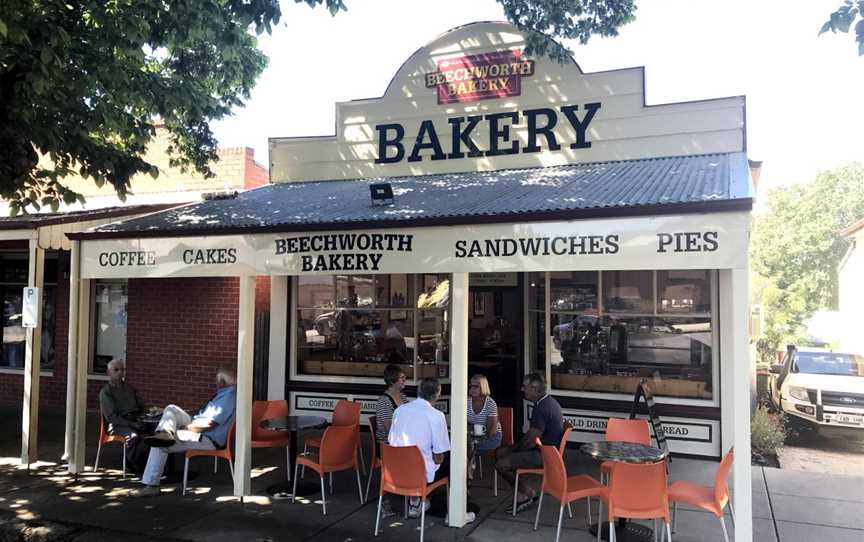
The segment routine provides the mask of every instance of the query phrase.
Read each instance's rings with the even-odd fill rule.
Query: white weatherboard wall
[[[645,72],[642,67],[584,74],[576,63],[559,64],[546,58],[535,58],[534,75],[521,77],[521,96],[439,105],[435,88],[426,88],[426,73],[436,72],[439,61],[473,54],[525,49],[523,36],[509,23],[475,23],[449,31],[416,52],[399,69],[382,97],[336,104],[336,134],[330,137],[298,138],[270,138],[271,180],[275,182],[340,179],[487,170],[742,151],[745,147],[745,100],[742,96],[671,104],[645,106]],[[554,133],[563,147],[557,151],[430,161],[431,150],[422,151],[422,161],[374,164],[379,154],[377,124],[402,123],[407,155],[424,119],[431,119],[445,152],[450,151],[451,131],[447,118],[489,114],[576,105],[581,119],[587,103],[601,103],[585,134],[591,148],[570,149],[568,144],[574,140],[574,131],[560,111]],[[489,150],[489,134],[483,121],[470,135],[481,150]],[[522,147],[526,146],[526,121],[522,117],[510,128]]]

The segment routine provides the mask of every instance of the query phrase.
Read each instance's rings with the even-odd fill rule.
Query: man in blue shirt
[[[184,452],[188,450],[211,450],[225,447],[230,429],[234,421],[236,402],[236,378],[232,370],[220,369],[217,373],[217,392],[199,412],[192,416],[176,405],[167,406],[157,427],[155,434],[147,439],[151,448],[142,479],[143,486],[134,491],[132,495],[142,497],[160,495],[159,485],[169,453]]]

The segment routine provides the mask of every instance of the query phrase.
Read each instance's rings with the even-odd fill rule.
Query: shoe
[[[431,502],[428,500],[424,501],[419,501],[416,505],[412,503],[409,503],[409,509],[408,518],[419,518],[421,515],[420,502],[424,502],[424,511],[428,511],[431,506]]]
[[[159,432],[145,438],[144,440],[149,446],[154,447],[168,447],[172,446],[175,442],[174,436],[167,432]]]
[[[476,514],[470,511],[466,513],[466,520],[465,525],[467,525],[474,522],[476,518]],[[449,523],[449,514],[445,516],[444,522],[445,524]]]
[[[160,486],[144,485],[140,487],[129,492],[129,496],[137,498],[152,497],[156,497],[161,495],[161,490]]]
[[[538,497],[529,497],[523,500],[516,503],[516,507],[515,512],[518,513],[523,511],[531,507],[538,499]],[[514,514],[512,502],[506,510],[506,514]]]

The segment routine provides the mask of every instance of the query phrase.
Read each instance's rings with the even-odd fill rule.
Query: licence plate
[[[841,414],[837,414],[835,419],[839,423],[855,425],[862,425],[864,422],[864,417],[857,415]]]

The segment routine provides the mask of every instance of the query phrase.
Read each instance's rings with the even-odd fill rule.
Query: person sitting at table
[[[397,408],[394,414],[388,438],[389,444],[393,446],[417,446],[424,459],[427,483],[431,483],[449,475],[450,465],[449,459],[450,441],[446,419],[443,413],[434,407],[441,393],[441,384],[436,378],[423,378],[418,385],[418,398]],[[419,497],[410,497],[409,517],[419,517],[421,512]],[[425,500],[426,510],[430,505],[430,500]]]
[[[473,432],[474,438],[469,440],[468,455],[470,460],[469,479],[473,479],[473,473],[475,465],[473,459],[478,455],[492,451],[500,447],[502,440],[502,433],[499,421],[497,404],[491,397],[491,390],[487,378],[481,374],[476,374],[471,378],[468,390],[468,429]],[[482,427],[484,432],[481,439],[474,427]]]
[[[524,377],[522,388],[525,399],[534,404],[528,430],[518,442],[511,446],[498,448],[495,454],[496,458],[495,468],[510,485],[515,488],[515,472],[521,468],[542,468],[543,464],[541,450],[536,447],[536,439],[539,437],[543,445],[559,446],[564,430],[563,414],[559,403],[552,397],[547,394],[545,381],[539,373],[532,373]],[[522,483],[519,487],[516,508],[517,513],[530,507],[537,499],[537,491],[528,484]],[[508,514],[513,512],[512,503]]]
[[[374,444],[377,448],[379,442],[387,442],[389,433],[392,423],[393,416],[396,409],[407,402],[407,398],[404,392],[406,377],[405,373],[399,366],[391,364],[385,367],[383,377],[387,387],[382,395],[377,400],[375,409],[376,423]],[[395,515],[389,500],[385,499],[382,508],[382,518],[391,517]],[[380,457],[380,447],[378,456]]]
[[[139,475],[143,472],[149,447],[140,437],[145,427],[140,421],[140,417],[145,413],[145,406],[142,398],[135,388],[125,380],[126,370],[125,360],[121,358],[115,358],[108,363],[107,368],[108,381],[101,389],[99,395],[100,411],[108,425],[107,432],[112,435],[121,435],[126,437],[126,462],[128,470]]]
[[[212,450],[225,447],[231,425],[234,419],[236,406],[236,377],[233,371],[221,368],[216,374],[217,392],[194,417],[176,405],[167,405],[153,436],[147,438],[151,448],[142,479],[143,486],[134,491],[132,495],[140,497],[155,496],[160,494],[160,481],[169,453],[183,452],[194,449]]]

